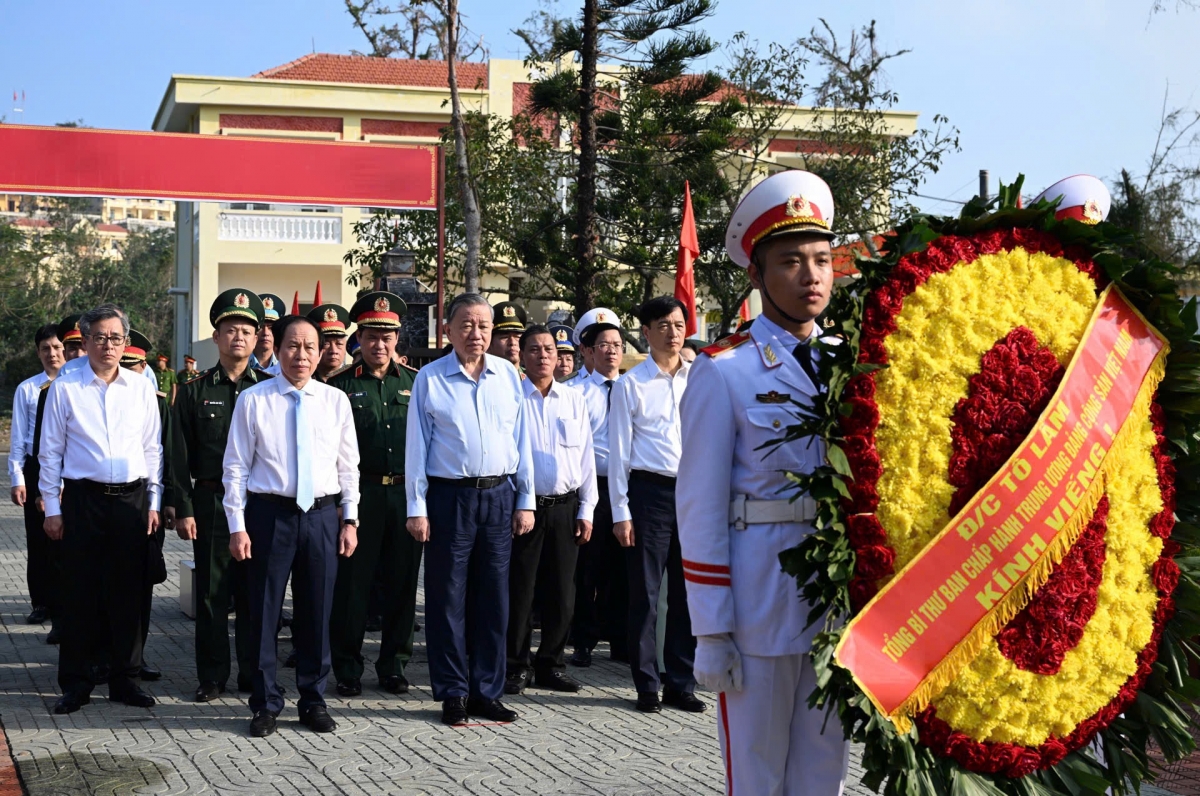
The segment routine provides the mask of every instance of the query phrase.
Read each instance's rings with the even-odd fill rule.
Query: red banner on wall
[[[10,125],[0,123],[0,192],[43,195],[108,196],[188,201],[225,201],[423,209],[437,208],[437,146],[303,140]]]
[[[976,654],[980,646],[1026,605],[1084,529],[1112,474],[1110,452],[1123,444],[1136,419],[1147,417],[1150,400],[1162,375],[1169,344],[1113,286],[1104,292],[1058,389],[1032,431],[1010,459],[928,545],[894,577],[849,624],[834,655],[881,711],[901,723],[927,705]]]

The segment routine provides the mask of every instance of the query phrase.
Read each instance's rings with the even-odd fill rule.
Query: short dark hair
[[[104,303],[83,313],[79,320],[79,328],[82,336],[89,336],[93,324],[110,319],[117,319],[121,321],[124,337],[129,337],[130,325],[126,313],[117,305],[110,303]]]
[[[34,339],[35,347],[40,346],[40,343],[51,338],[58,339],[57,324],[52,323],[41,326],[36,330]]]
[[[446,324],[452,322],[457,312],[460,308],[464,308],[472,306],[485,306],[491,313],[491,305],[482,295],[475,293],[465,293],[454,297],[448,306],[445,319]]]
[[[681,312],[685,321],[689,320],[689,315],[687,309],[682,302],[673,296],[664,295],[650,299],[639,307],[636,314],[642,326],[650,326],[653,322],[666,317],[677,309]]]
[[[272,331],[274,336],[273,347],[277,351],[289,328],[299,323],[303,323],[309,325],[317,332],[318,342],[318,346],[323,346],[324,336],[320,328],[317,323],[305,316],[301,315],[293,315],[289,314],[282,317],[274,322]]]
[[[553,334],[548,327],[542,324],[532,324],[525,329],[521,334],[520,339],[520,348],[523,353],[527,340],[535,336],[544,334],[550,336],[553,341],[554,337]]]

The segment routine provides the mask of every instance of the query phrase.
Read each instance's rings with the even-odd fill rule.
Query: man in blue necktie
[[[276,678],[275,626],[280,615],[288,578],[292,576],[294,612],[292,629],[297,658],[298,707],[302,723],[317,732],[332,732],[337,725],[327,712],[323,696],[331,665],[329,626],[338,555],[351,556],[357,544],[357,507],[359,498],[358,445],[347,395],[312,378],[320,356],[320,331],[314,322],[302,316],[284,316],[275,325],[276,352],[282,375],[244,390],[235,407],[224,459],[225,512],[229,522],[231,555],[238,561],[248,561],[246,591],[252,608],[250,642],[257,665],[253,675],[251,736],[262,737],[272,734],[284,703]]]
[[[468,714],[498,722],[512,722],[518,715],[500,702],[505,683],[509,589],[508,578],[513,535],[527,534],[534,526],[535,496],[531,444],[524,411],[524,395],[516,368],[506,360],[487,354],[493,324],[492,309],[482,295],[459,295],[449,306],[447,326],[453,351],[419,371],[412,388],[407,421],[405,466],[409,533],[426,546],[425,585],[429,669],[434,698],[443,702],[442,722],[452,726],[466,724]],[[472,617],[468,661],[468,603]]]

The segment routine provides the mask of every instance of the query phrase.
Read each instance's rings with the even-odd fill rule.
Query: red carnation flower
[[[893,574],[894,568],[895,552],[890,548],[883,545],[867,545],[855,550],[856,557],[855,572],[858,576],[875,580]]]
[[[887,539],[885,531],[874,514],[858,514],[847,517],[847,531],[849,543],[856,549],[886,544]]]

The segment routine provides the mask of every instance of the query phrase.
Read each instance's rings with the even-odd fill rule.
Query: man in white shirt
[[[597,500],[594,456],[587,409],[582,391],[559,384],[554,377],[558,356],[556,336],[546,326],[534,325],[527,328],[520,338],[521,357],[527,379],[523,383],[533,462],[536,508],[533,530],[513,538],[509,581],[510,611],[508,624],[506,694],[520,694],[529,683],[531,671],[532,611],[536,597],[541,617],[541,644],[532,663],[535,687],[564,692],[579,692],[580,684],[565,672],[564,652],[574,607],[574,575],[579,546],[588,543],[592,530],[592,516]]]
[[[58,680],[63,692],[53,712],[70,714],[89,702],[94,685],[90,658],[98,640],[107,638],[110,657],[109,698],[134,706],[151,707],[156,700],[133,682],[141,666],[142,641],[141,630],[148,537],[157,531],[163,487],[161,428],[156,392],[144,378],[118,366],[129,339],[128,319],[118,307],[106,303],[83,314],[78,324],[88,359],[85,366],[58,377],[48,391],[39,454],[40,486],[45,506],[47,536],[63,540],[63,611]]]
[[[608,416],[611,393],[617,382],[625,345],[617,314],[602,307],[590,313],[594,319],[580,335],[581,350],[592,368],[577,384],[584,394],[591,426],[599,499],[594,515],[592,540],[580,549],[576,572],[576,596],[572,634],[573,654],[570,661],[576,667],[590,667],[592,650],[601,639],[609,640],[611,660],[628,663],[628,587],[624,550],[611,532],[613,524],[608,481]]]
[[[38,494],[34,464],[32,455],[37,404],[43,386],[56,378],[64,361],[62,344],[57,335],[56,325],[49,324],[37,329],[34,340],[38,358],[43,368],[42,372],[20,383],[14,392],[10,438],[9,471],[12,502],[24,510],[27,547],[27,581],[32,609],[26,620],[29,624],[42,624],[52,613],[58,602],[57,585],[54,581],[54,569],[51,542],[43,530],[44,514],[38,510],[36,498]]]
[[[706,705],[694,695],[693,658],[696,650],[687,605],[675,503],[675,489],[681,449],[679,404],[686,386],[689,366],[679,355],[685,338],[686,311],[681,302],[668,295],[649,300],[638,311],[643,334],[650,346],[650,356],[626,373],[613,390],[609,418],[609,486],[616,538],[625,549],[629,587],[629,662],[638,696],[637,709],[644,712],[660,712],[662,702],[688,712],[702,712]],[[659,697],[660,679],[657,665],[656,642],[657,605],[665,570],[668,584],[666,631],[663,652],[665,671],[661,703]]]
[[[331,665],[329,627],[338,555],[351,556],[357,544],[357,507],[359,499],[358,446],[347,394],[313,379],[320,355],[320,331],[314,322],[303,316],[284,316],[274,327],[281,376],[244,389],[234,409],[223,465],[224,507],[230,530],[229,550],[236,561],[248,561],[246,590],[251,611],[250,643],[254,660],[251,735],[262,738],[273,733],[284,702],[276,678],[277,664],[275,631],[281,612],[289,575],[293,575],[293,645],[297,654],[296,675],[300,721],[318,733],[332,732],[337,726],[325,707],[324,692]]]

